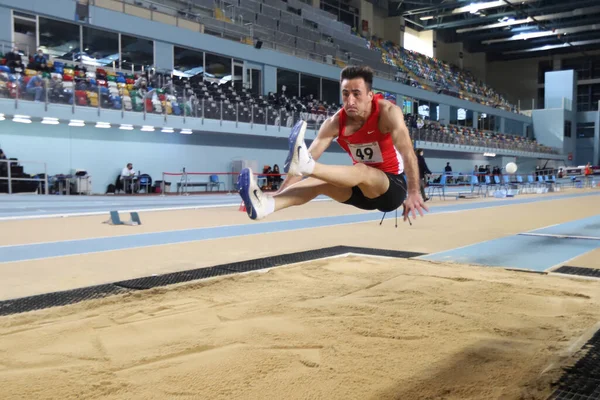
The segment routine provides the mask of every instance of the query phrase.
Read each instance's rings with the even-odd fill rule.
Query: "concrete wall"
[[[533,98],[537,105],[537,85],[538,63],[536,60],[519,60],[487,63],[486,82],[498,92],[502,94],[511,102],[516,105],[520,99],[521,109],[530,110],[532,105]]]
[[[162,180],[162,172],[181,172],[185,166],[187,172],[231,172],[231,162],[238,159],[253,160],[258,166],[278,164],[282,171],[289,143],[286,138],[234,135],[216,132],[206,132],[190,135],[183,135],[175,133],[143,132],[139,130],[127,131],[115,128],[107,129],[100,129],[90,126],[80,128],[64,125],[43,125],[39,123],[25,124],[3,121],[0,133],[0,145],[8,157],[22,160],[41,161],[48,163],[48,175],[73,173],[75,169],[83,169],[88,171],[92,178],[94,193],[104,193],[108,184],[113,183],[123,167],[129,162],[133,163],[135,170],[151,175],[153,180]],[[337,144],[333,143],[322,159],[324,163],[350,164],[349,159]],[[42,173],[44,168],[24,163],[25,173],[32,174]],[[227,187],[232,188],[232,179],[222,175],[220,180],[227,181]]]

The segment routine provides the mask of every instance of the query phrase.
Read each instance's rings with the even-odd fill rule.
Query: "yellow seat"
[[[94,92],[87,92],[87,94],[90,105],[91,106],[97,107],[98,105],[98,94]]]

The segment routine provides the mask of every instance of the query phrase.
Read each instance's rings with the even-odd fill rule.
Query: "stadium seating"
[[[41,72],[47,89],[47,98],[50,103],[74,104],[79,107],[98,107],[110,109],[232,121],[290,127],[300,118],[307,120],[312,129],[339,109],[341,105],[319,101],[311,96],[300,98],[271,93],[267,96],[254,95],[248,88],[234,87],[229,83],[221,84],[216,80],[204,79],[202,75],[186,78],[175,77],[171,81],[171,75],[158,73],[151,76],[132,74],[98,68],[87,68],[55,60],[49,62],[49,71]],[[417,128],[415,115],[405,115],[414,140],[479,146],[483,147],[552,153],[557,151],[520,136],[510,135],[459,126],[443,126],[434,121],[425,121],[425,127]],[[4,60],[0,57],[0,97],[18,98],[25,100],[33,100],[33,95],[26,92],[27,82],[38,72],[26,68],[24,73],[12,72],[2,65]]]
[[[401,48],[396,44],[374,37],[367,38],[356,34],[350,26],[338,21],[336,16],[298,0],[226,0],[216,3],[211,0],[171,0],[160,7],[160,11],[181,18],[191,19],[204,25],[206,33],[211,34],[250,45],[254,45],[254,40],[262,41],[262,47],[341,67],[351,64],[369,65],[381,76],[392,79],[400,72],[408,75],[406,84],[513,112],[520,111],[489,86],[473,77],[469,72],[427,56]],[[154,3],[138,0],[136,6],[153,9]]]
[[[470,101],[515,112],[516,108],[485,83],[477,80],[472,74],[457,67],[413,51],[407,50],[389,41],[385,41],[373,36],[369,42],[370,48],[378,50],[382,55],[382,60],[387,64],[395,66],[406,72],[419,83],[419,87],[461,98]],[[424,85],[422,80],[427,81]]]
[[[475,146],[493,149],[501,149],[534,152],[550,154],[559,154],[558,150],[538,143],[534,140],[528,139],[522,136],[513,135],[490,131],[481,130],[469,127],[452,125],[445,126],[440,124],[436,121],[423,121],[424,125],[420,128],[417,125],[415,116],[409,115],[405,115],[405,121],[410,131],[412,139],[429,142],[453,144],[467,146]]]

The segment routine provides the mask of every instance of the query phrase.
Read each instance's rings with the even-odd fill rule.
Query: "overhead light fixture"
[[[148,132],[154,132],[155,130],[156,129],[152,126],[142,126],[141,131]]]
[[[97,128],[103,128],[101,129],[111,128],[111,127],[110,123],[104,122],[97,122],[95,126]]]
[[[174,129],[173,128],[165,127],[163,129],[162,127],[162,132],[165,133],[174,133]]]
[[[435,17],[431,16],[423,16],[425,17],[420,17],[420,20],[424,21],[427,20],[431,20]]]
[[[494,153],[487,153],[487,152],[483,154],[484,156],[489,157],[494,157],[497,155]]]
[[[192,129],[183,129],[179,132],[182,134],[184,134],[188,135],[193,134],[193,133]]]
[[[30,118],[31,118],[30,116],[22,115],[15,115],[13,118],[13,122],[30,124],[32,122]]]
[[[71,120],[69,124],[67,125],[74,127],[83,127],[85,126],[85,122],[82,120]]]
[[[5,118],[4,114],[0,114],[0,121],[4,121],[5,119]]]
[[[123,130],[132,130],[134,129],[132,125],[130,124],[121,124],[120,128],[118,129]]]
[[[57,125],[59,124],[59,122],[58,118],[48,117],[43,117],[43,119],[41,122],[42,124]]]

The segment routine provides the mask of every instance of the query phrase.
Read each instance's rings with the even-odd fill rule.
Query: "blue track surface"
[[[511,236],[483,242],[460,248],[419,257],[421,259],[433,261],[475,264],[490,266],[498,266],[543,271],[600,247],[600,240],[591,240],[542,236],[511,235]],[[595,216],[528,232],[547,235],[585,236],[600,237],[600,215]]]
[[[600,215],[587,218],[545,228],[541,228],[527,233],[531,233],[548,235],[571,236],[575,236],[600,237]],[[600,210],[600,204],[598,209]]]
[[[257,234],[287,231],[292,230],[323,227],[380,220],[383,213],[375,212],[357,214],[296,220],[246,224],[214,227],[129,235],[116,237],[83,239],[79,240],[32,244],[0,247],[0,262],[10,262],[40,259],[51,257],[75,255],[160,245],[163,245]],[[599,195],[600,193],[586,193],[569,195],[511,199],[480,203],[468,203],[451,206],[436,206],[431,213],[439,213],[498,207],[503,205],[524,204],[557,199],[564,199]],[[394,218],[394,213],[387,213],[387,219]]]
[[[81,213],[94,213],[107,212],[111,210],[130,210],[140,211],[152,209],[162,209],[188,207],[206,207],[239,204],[241,199],[236,193],[229,195],[163,196],[90,196],[47,196],[17,195],[0,197],[0,218],[11,218],[53,215],[71,215]]]

